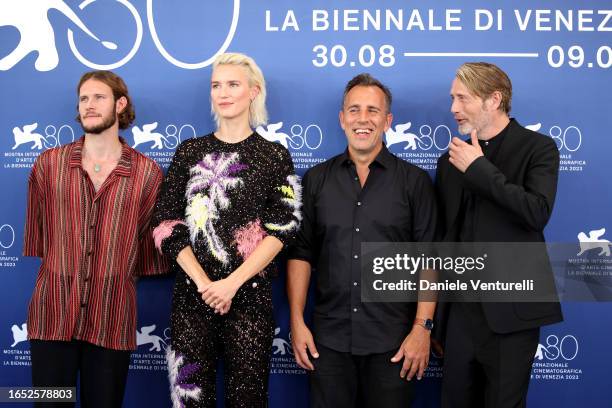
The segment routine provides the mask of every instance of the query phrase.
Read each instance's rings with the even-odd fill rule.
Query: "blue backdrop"
[[[209,99],[210,65],[215,54],[226,50],[244,52],[254,57],[264,72],[268,85],[269,126],[260,130],[265,137],[288,146],[299,173],[343,150],[346,141],[337,121],[343,85],[356,73],[368,71],[390,86],[394,94],[394,124],[386,139],[392,152],[434,174],[436,160],[456,133],[448,93],[455,69],[464,61],[485,60],[500,65],[514,81],[513,117],[556,140],[562,159],[556,207],[546,231],[547,241],[572,243],[579,252],[578,234],[612,227],[609,161],[612,144],[611,130],[612,13],[609,2],[588,0],[577,3],[568,0],[519,2],[487,1],[394,1],[184,0],[180,2],[144,0],[4,0],[0,2],[0,192],[0,260],[2,313],[0,319],[0,386],[30,385],[29,351],[25,335],[26,312],[39,261],[21,256],[27,178],[34,160],[43,150],[70,142],[82,133],[76,121],[76,82],[86,69],[112,69],[126,80],[138,111],[135,126],[123,132],[124,139],[167,169],[177,143],[213,130]],[[612,365],[610,303],[564,303],[565,322],[544,329],[534,364],[529,395],[530,406],[609,406],[612,394],[607,373]],[[133,355],[125,406],[169,406],[164,349],[169,342],[168,331],[172,278],[146,279],[139,284],[139,347]],[[270,378],[271,407],[308,406],[307,376],[294,362],[290,342],[287,305],[282,275],[275,284],[275,314],[277,325]],[[433,359],[426,378],[419,384],[418,407],[437,407],[441,362]],[[610,265],[610,255],[591,253]],[[603,233],[602,239],[612,238],[612,231]]]

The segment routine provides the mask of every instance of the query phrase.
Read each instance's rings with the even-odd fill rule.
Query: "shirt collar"
[[[389,151],[386,145],[386,144],[383,143],[382,148],[381,150],[377,156],[374,161],[375,162],[379,164],[384,168],[387,168],[391,166],[392,161],[393,161],[395,156],[392,155]]]
[[[119,139],[122,145],[122,153],[117,165],[114,170],[115,174],[128,177],[131,173],[131,150],[123,138],[120,135]],[[85,136],[81,136],[74,144],[71,150],[69,164],[70,162],[70,167],[82,167],[82,152]]]
[[[381,150],[370,165],[370,167],[375,163],[379,165],[384,168],[388,168],[391,164],[394,157],[389,151],[383,142]],[[340,158],[342,165],[348,165],[353,163],[349,155],[348,146],[343,153]]]
[[[489,139],[485,141],[478,139],[479,143],[481,146],[487,142],[486,145],[493,145],[500,142],[508,132],[509,128],[513,126],[514,119],[511,118],[506,127],[501,130],[498,134]]]

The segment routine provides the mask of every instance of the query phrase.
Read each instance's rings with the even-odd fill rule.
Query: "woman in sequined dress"
[[[166,349],[173,407],[215,407],[216,359],[224,359],[226,407],[267,407],[267,383],[271,350],[274,332],[270,278],[274,273],[273,259],[294,236],[300,222],[301,190],[289,153],[282,145],[267,141],[252,129],[267,122],[265,103],[266,90],[263,75],[253,60],[245,55],[228,53],[219,56],[214,63],[211,81],[211,103],[218,130],[206,136],[185,141],[177,149],[159,195],[154,218],[154,237],[157,248],[174,261],[176,274],[171,317],[172,345]]]

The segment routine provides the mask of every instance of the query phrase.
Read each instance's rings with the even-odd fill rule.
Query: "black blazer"
[[[556,194],[559,166],[559,153],[554,141],[550,138],[522,127],[512,118],[507,132],[497,154],[495,165],[483,157],[476,159],[463,174],[450,163],[448,151],[437,160],[436,186],[441,219],[443,241],[453,242],[458,240],[458,233],[455,223],[461,205],[463,188],[467,188],[479,197],[474,219],[474,242],[544,242],[543,231],[551,215]],[[559,302],[535,303],[492,303],[482,302],[484,313],[491,330],[497,333],[508,333],[558,322],[563,320]],[[553,279],[550,264],[546,258],[545,266]],[[444,324],[444,307],[442,307],[439,323]]]

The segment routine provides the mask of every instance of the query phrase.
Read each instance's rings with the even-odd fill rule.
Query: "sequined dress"
[[[172,261],[185,246],[191,246],[197,259],[212,281],[226,277],[244,262],[266,235],[274,236],[286,245],[293,240],[301,219],[301,187],[288,151],[281,145],[267,141],[256,133],[237,143],[225,143],[212,134],[183,142],[177,149],[160,192],[153,221],[155,246]],[[173,296],[171,323],[172,343],[167,352],[172,402],[175,407],[215,407],[216,360],[223,357],[225,370],[225,402],[228,407],[264,407],[267,403],[267,381],[274,326],[273,322],[270,278],[275,272],[273,263],[241,287],[234,298],[228,315],[220,316],[204,303],[194,284],[183,270],[173,261],[176,278]]]

